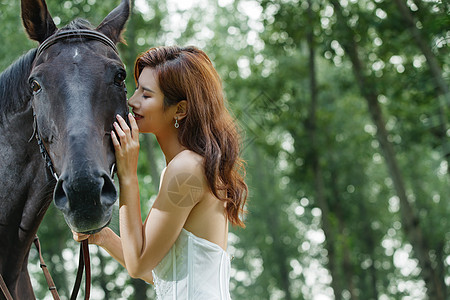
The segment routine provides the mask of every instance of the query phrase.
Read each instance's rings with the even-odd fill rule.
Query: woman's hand
[[[130,112],[128,116],[130,123],[131,129],[120,115],[117,115],[117,121],[113,125],[116,132],[112,131],[111,134],[112,141],[115,149],[115,154],[117,165],[117,173],[119,180],[119,184],[124,179],[131,176],[137,176],[137,168],[139,149],[139,130],[136,121]]]
[[[78,233],[74,231],[72,231],[73,235],[73,239],[78,242],[82,242],[84,240],[88,239],[88,243],[96,245],[101,246],[103,242],[104,238],[104,236],[105,232],[105,228],[98,232],[99,233],[89,235],[89,234]]]

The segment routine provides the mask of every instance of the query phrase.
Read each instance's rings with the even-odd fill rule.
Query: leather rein
[[[74,38],[82,39],[83,38],[99,41],[110,47],[118,54],[117,48],[114,42],[105,35],[94,30],[82,29],[78,29],[74,30],[67,30],[61,31],[51,36],[41,43],[36,52],[35,60],[47,49],[59,41]],[[85,300],[90,298],[91,275],[90,264],[90,259],[89,255],[88,240],[86,239],[80,243],[79,265],[75,282],[70,299],[71,300],[76,300],[79,291],[84,270],[86,271],[85,284]],[[54,300],[60,300],[60,298],[52,278],[43,259],[41,252],[41,248],[37,234],[33,240],[39,254],[40,262],[40,266],[43,271],[48,286]],[[58,181],[58,177],[50,157],[46,149],[38,131],[36,118],[33,112],[34,122],[34,131],[33,135],[36,137],[41,153],[52,176]],[[11,295],[1,274],[0,275],[0,288],[7,300],[14,300]],[[112,171],[113,173],[114,164]]]
[[[78,294],[80,288],[83,272],[84,267],[86,271],[85,286],[85,300],[89,299],[90,295],[90,287],[91,277],[89,255],[88,243],[87,239],[81,242],[80,247],[80,254],[79,265],[75,282],[70,299],[71,300],[75,300]],[[40,266],[43,272],[48,286],[54,300],[60,300],[60,298],[53,280],[44,261],[42,254],[39,240],[36,234],[33,243],[34,244],[39,254]],[[10,293],[4,280],[0,273],[0,288],[7,300],[14,300]]]

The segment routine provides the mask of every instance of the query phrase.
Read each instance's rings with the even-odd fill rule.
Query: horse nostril
[[[68,199],[64,190],[63,186],[64,180],[60,178],[57,182],[54,192],[54,200],[56,207],[62,211],[67,211],[69,208],[68,203]]]
[[[112,205],[116,202],[117,196],[117,191],[111,179],[107,173],[103,171],[97,172],[87,172],[83,173],[74,171],[74,172],[62,174],[55,187],[53,195],[56,207],[63,212],[66,221],[72,229],[78,232],[93,232],[107,225],[111,219],[112,213]]]
[[[106,175],[102,175],[104,182],[101,192],[101,202],[103,205],[110,206],[114,204],[117,198],[117,191],[115,186],[112,180],[109,176],[105,174]]]

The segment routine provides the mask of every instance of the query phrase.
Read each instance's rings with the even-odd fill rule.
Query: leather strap
[[[89,253],[88,240],[82,241],[80,245],[79,266],[78,268],[76,280],[72,293],[70,300],[76,300],[77,295],[79,290],[84,269],[86,270],[85,287],[85,300],[88,300],[90,296],[91,274]],[[42,269],[49,288],[54,300],[60,300],[60,298],[55,285],[51,276],[44,261],[41,251],[40,243],[37,235],[35,235],[34,242],[39,254],[40,264],[41,269]],[[7,300],[14,300],[11,295],[3,278],[0,273],[0,288]]]
[[[79,262],[78,269],[76,277],[76,279],[72,292],[70,299],[71,300],[76,300],[81,283],[84,266],[84,262],[82,248],[81,243],[80,245],[80,249]]]
[[[45,50],[54,44],[58,41],[63,39],[76,38],[87,38],[99,41],[110,47],[117,53],[118,53],[117,47],[113,41],[105,35],[99,32],[94,30],[82,29],[77,29],[75,30],[67,30],[61,31],[53,35],[48,38],[39,46],[37,50],[36,57],[37,57]]]
[[[85,300],[88,300],[90,296],[90,288],[91,278],[90,261],[89,252],[88,241],[87,239],[83,241],[82,242],[83,254],[85,269],[86,274],[85,275]]]
[[[79,264],[75,282],[70,299],[71,300],[76,300],[81,284],[82,277],[84,268],[86,270],[85,287],[85,300],[88,300],[90,296],[90,289],[91,277],[90,264],[88,244],[87,238],[80,243],[80,247]]]
[[[13,300],[12,296],[11,295],[1,274],[0,275],[0,287],[7,300]]]
[[[51,276],[44,261],[41,251],[41,249],[38,237],[35,234],[34,243],[39,253],[40,265],[40,266],[44,274],[47,284],[52,295],[54,300],[60,300],[60,298],[55,285]]]

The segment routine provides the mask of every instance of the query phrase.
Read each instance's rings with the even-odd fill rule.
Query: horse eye
[[[127,75],[123,72],[120,72],[116,74],[114,80],[115,85],[120,86],[122,86],[125,80],[126,76]]]
[[[30,84],[30,86],[33,92],[36,93],[40,91],[41,90],[41,86],[40,85],[36,80],[32,80]]]

